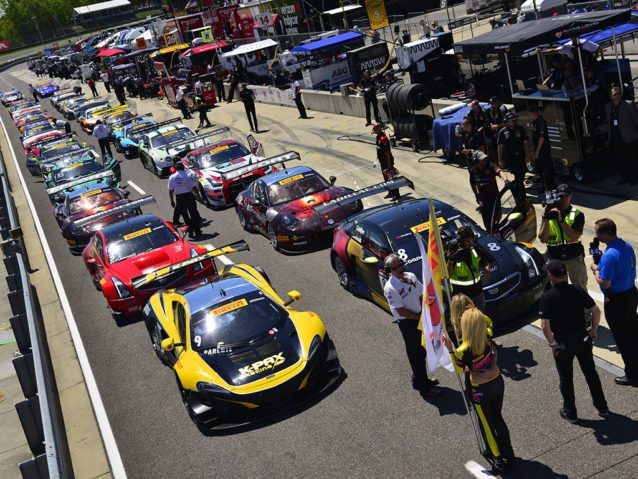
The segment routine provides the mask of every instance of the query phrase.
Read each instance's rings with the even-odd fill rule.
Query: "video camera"
[[[594,264],[598,265],[601,259],[602,255],[602,253],[600,249],[600,242],[598,238],[594,238],[592,242],[590,242],[589,247],[589,252],[592,257]]]
[[[558,216],[556,212],[550,211],[555,208],[560,209],[562,199],[566,196],[557,190],[550,190],[545,193],[545,197],[542,201],[542,205],[545,209],[543,217],[549,220],[553,219],[556,220]]]

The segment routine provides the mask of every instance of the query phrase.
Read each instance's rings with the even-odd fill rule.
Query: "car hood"
[[[338,187],[332,186],[316,193],[306,196],[285,204],[275,206],[270,209],[278,214],[294,216],[298,219],[302,219],[311,215],[315,216],[312,208],[327,201],[331,200],[352,192],[352,190],[348,188]]]
[[[209,168],[202,170],[202,174],[205,176],[214,176],[221,173],[226,173],[233,170],[244,167],[257,162],[264,159],[251,154],[243,157],[236,158],[227,162],[221,163]]]
[[[123,281],[131,279],[148,273],[154,270],[189,258],[190,254],[185,242],[178,241],[170,245],[139,254],[130,258],[111,265],[111,272],[116,276]]]

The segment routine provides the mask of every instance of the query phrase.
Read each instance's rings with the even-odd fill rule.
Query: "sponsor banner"
[[[414,42],[407,46],[402,46],[397,49],[397,58],[400,67],[406,69],[429,55],[440,47],[440,40],[436,37],[433,37],[416,42]]]
[[[305,88],[329,90],[337,88],[340,85],[348,82],[352,80],[352,76],[347,61],[340,61],[315,69],[307,69],[303,71],[303,77]]]
[[[251,88],[254,92],[257,101],[272,104],[280,104],[290,106],[295,106],[294,97],[292,90],[281,90],[277,88],[265,87],[251,86]]]
[[[374,30],[380,29],[389,26],[389,22],[385,6],[384,0],[367,0],[365,2],[370,24],[371,29]]]
[[[295,34],[299,33],[302,22],[303,14],[301,6],[301,0],[282,0],[277,2],[278,7],[277,10],[279,15],[279,19],[283,27],[285,34]]]
[[[208,28],[208,29],[201,31],[201,37],[204,43],[212,43],[214,40],[213,35],[212,28]]]
[[[191,30],[200,28],[204,27],[202,16],[198,14],[177,18],[178,25],[181,32],[185,33]]]
[[[368,69],[372,72],[376,72],[382,69],[387,62],[389,57],[389,53],[387,43],[381,42],[347,52],[347,59],[350,71],[352,75],[352,80],[355,85],[359,83],[363,77],[363,72]]]

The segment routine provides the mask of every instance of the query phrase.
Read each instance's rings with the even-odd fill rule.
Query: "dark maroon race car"
[[[299,166],[282,170],[259,178],[236,197],[236,211],[241,225],[247,231],[260,233],[268,237],[275,250],[294,251],[307,251],[330,244],[333,229],[346,218],[362,209],[361,202],[350,203],[343,208],[332,210],[329,214],[321,215],[314,212],[312,207],[353,192],[348,188],[334,186],[335,176],[328,181],[311,168],[304,166]]]

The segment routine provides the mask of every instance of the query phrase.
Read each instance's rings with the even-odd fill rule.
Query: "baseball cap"
[[[480,160],[488,159],[488,155],[485,153],[479,150],[475,150],[472,155],[472,160],[475,161],[482,161]]]
[[[563,277],[567,274],[567,270],[565,264],[559,260],[552,259],[544,266],[544,270],[554,276],[559,277]]]
[[[175,169],[180,171],[184,170],[184,164],[180,161],[179,161],[174,164]]]
[[[496,96],[492,96],[489,100],[489,102],[490,104],[495,102],[499,100],[500,99]]]
[[[506,120],[504,121],[515,120],[519,117],[514,113],[510,112],[506,114],[504,119]]]
[[[564,184],[559,184],[556,189],[558,193],[562,195],[562,196],[566,196],[572,193],[571,187],[567,184],[562,183]]]

